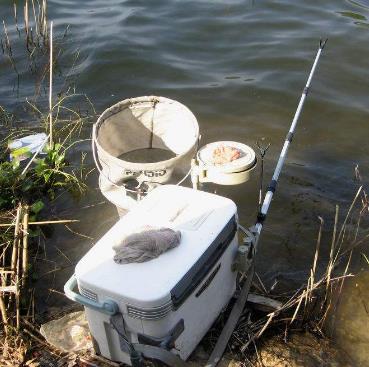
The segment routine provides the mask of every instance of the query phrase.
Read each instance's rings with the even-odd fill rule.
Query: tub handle
[[[77,285],[77,279],[74,273],[69,280],[65,283],[64,288],[65,295],[70,299],[84,306],[98,311],[107,315],[114,315],[119,312],[119,308],[116,302],[112,300],[107,300],[102,303],[97,302],[90,299],[80,294],[75,292],[74,290]]]

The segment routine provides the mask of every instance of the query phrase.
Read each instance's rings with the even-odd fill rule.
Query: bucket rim
[[[198,148],[200,138],[199,127],[196,117],[190,109],[182,103],[172,99],[165,97],[150,95],[152,96],[142,96],[125,99],[105,109],[93,125],[93,131],[92,140],[97,148],[99,161],[101,152],[118,165],[124,164],[128,169],[137,169],[137,166],[142,167],[142,170],[152,170],[159,169],[158,164],[162,164],[166,168],[173,168],[174,163],[193,151],[195,156]],[[181,154],[169,159],[152,163],[140,163],[127,161],[114,156],[107,152],[98,141],[98,131],[103,122],[108,118],[122,111],[123,109],[135,104],[146,103],[145,102],[156,103],[160,102],[165,103],[169,103],[178,105],[186,110],[190,115],[193,123],[194,131],[194,143],[191,147]]]

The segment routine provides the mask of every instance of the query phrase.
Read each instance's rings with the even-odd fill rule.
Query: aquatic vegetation
[[[23,8],[19,10],[19,5],[15,0],[13,3],[13,18],[4,19],[0,19],[2,25],[0,31],[0,58],[1,56],[1,50],[3,56],[10,68],[14,72],[13,85],[13,91],[20,93],[23,80],[27,84],[31,79],[34,83],[35,89],[35,97],[39,96],[46,92],[48,87],[47,82],[47,78],[49,71],[53,69],[58,72],[59,77],[63,74],[60,65],[60,60],[64,51],[63,45],[68,33],[68,27],[60,34],[53,35],[47,17],[47,0],[25,0]],[[78,58],[78,53],[73,57]],[[75,61],[72,61],[73,66]]]
[[[66,153],[66,149],[59,144],[55,144],[53,148],[46,148],[45,154],[34,160],[34,165],[22,175],[23,167],[18,161],[9,162],[5,160],[0,163],[0,210],[10,210],[20,202],[32,205],[36,202],[40,202],[45,196],[51,200],[55,197],[57,190],[64,189],[72,193],[83,193],[85,189],[85,185],[77,178],[75,174],[66,172],[67,162],[65,157]]]
[[[87,113],[83,114],[68,105],[69,101],[77,96],[67,93],[59,98],[53,107],[54,144],[45,146],[41,153],[31,158],[32,162],[27,161],[9,160],[8,140],[21,136],[33,134],[43,128],[49,135],[48,113],[43,113],[34,103],[28,102],[32,119],[37,118],[40,128],[26,130],[14,128],[14,117],[1,108],[0,125],[7,134],[0,141],[0,211],[14,208],[19,202],[31,205],[35,202],[45,199],[49,201],[54,199],[57,193],[63,191],[68,192],[77,197],[85,192],[84,176],[91,171],[83,164],[85,155],[81,154],[81,165],[73,165],[68,160],[68,155],[78,143],[85,141],[79,138],[83,124],[92,117]],[[92,106],[87,97],[86,101]]]
[[[12,114],[11,114],[7,111],[1,106],[0,107],[0,126],[8,127],[10,124],[13,118]]]
[[[3,32],[3,36],[1,39],[1,47],[4,55],[8,57],[16,73],[18,73],[14,56],[16,53],[12,44],[12,39],[18,38],[25,41],[25,49],[28,54],[27,58],[30,62],[30,66],[36,66],[37,57],[38,58],[48,54],[49,42],[50,41],[47,20],[47,0],[30,0],[25,0],[23,8],[23,19],[20,19],[19,12],[16,1],[13,1],[13,12],[14,32],[10,35],[6,21],[2,18]]]

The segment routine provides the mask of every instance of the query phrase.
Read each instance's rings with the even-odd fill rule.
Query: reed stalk
[[[3,22],[3,26],[5,38],[5,46],[8,51],[8,53],[11,57],[12,55],[12,50],[10,41],[9,36],[9,35],[4,19]]]
[[[27,281],[28,273],[28,232],[29,226],[28,228],[29,212],[29,208],[27,205],[24,207],[23,226],[23,247],[22,252],[23,250],[22,257],[22,286],[25,287]]]
[[[3,22],[4,36],[5,34],[4,47],[2,43],[1,43],[3,50],[3,52],[7,57],[8,58],[11,65],[15,72],[18,76],[19,78],[19,75],[13,55],[11,44],[8,31],[4,19]]]
[[[12,252],[11,263],[11,272],[12,270],[15,275],[17,264],[17,259],[18,249],[19,237],[20,227],[21,217],[22,207],[20,203],[17,208],[15,224],[14,236]]]
[[[25,1],[24,10],[24,20],[26,36],[26,41],[28,44],[29,26],[29,19],[28,4],[28,0]]]
[[[19,36],[20,33],[18,25],[17,10],[17,6],[15,1],[13,4],[14,13],[14,17],[16,26],[16,30],[17,30]]]
[[[336,240],[337,230],[338,225],[339,207],[340,206],[336,205],[335,212],[335,216],[333,232],[330,251],[327,275],[327,291],[329,286],[332,272],[334,267],[334,256]]]
[[[322,274],[318,271],[318,264],[322,239],[324,221],[319,216],[320,224],[310,274],[305,284],[295,291],[280,307],[260,318],[253,320],[248,317],[240,320],[239,324],[231,340],[232,350],[241,352],[241,358],[245,358],[246,349],[264,335],[267,330],[273,330],[273,332],[283,332],[286,341],[288,331],[309,330],[324,338],[324,326],[329,314],[335,311],[346,279],[355,275],[349,272],[354,249],[363,244],[369,237],[366,231],[360,231],[358,227],[363,223],[362,217],[369,212],[369,204],[366,192],[361,185],[357,191],[344,217],[341,225],[339,225],[339,217],[340,209],[337,204],[335,208],[333,232],[330,242],[330,252],[326,267]],[[275,295],[276,299],[281,300],[286,295]],[[339,265],[342,270],[338,271]],[[268,296],[272,297],[269,292]]]
[[[44,40],[45,42],[47,35],[47,19],[46,15],[47,11],[47,5],[46,0],[43,0],[42,5],[41,17],[40,22],[41,23],[43,28],[42,32]]]
[[[54,145],[53,135],[53,131],[52,110],[52,91],[53,71],[53,21],[51,21],[50,26],[50,55],[49,76],[49,131],[50,141],[49,139],[50,148],[52,149]]]
[[[3,326],[5,334],[6,336],[8,333],[8,321],[7,312],[4,300],[4,297],[1,293],[0,295],[0,311],[1,313]]]
[[[32,1],[32,6],[33,14],[34,18],[35,28],[36,35],[39,35],[38,20],[36,14],[34,0],[30,0]]]
[[[59,224],[72,223],[79,222],[79,220],[69,219],[67,220],[56,220],[42,221],[38,221],[28,222],[28,225],[38,225],[55,224]],[[1,222],[0,227],[7,227],[14,226],[17,224],[15,223],[2,223]]]
[[[5,244],[2,249],[1,260],[0,276],[1,284],[1,289],[5,289],[8,279],[12,275],[12,271],[8,270],[5,270],[7,265],[7,254],[9,246],[9,244]],[[7,318],[5,304],[5,294],[2,292],[0,292],[1,304],[0,304],[3,323],[5,326],[7,323]]]
[[[16,311],[16,330],[19,331],[20,325],[20,294],[21,290],[20,283],[20,251],[19,240],[18,242],[18,249],[17,266],[17,270],[15,276],[15,284],[16,288],[15,295],[15,299],[16,305],[15,303]]]

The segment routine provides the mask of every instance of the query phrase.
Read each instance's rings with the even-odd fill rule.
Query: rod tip
[[[328,38],[327,38],[324,40],[320,39],[319,44],[320,49],[323,49],[325,46],[328,40]]]

